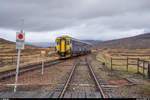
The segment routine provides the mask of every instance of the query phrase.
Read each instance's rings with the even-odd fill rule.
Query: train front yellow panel
[[[61,52],[65,52],[65,40],[63,39],[61,39],[61,46],[60,44],[61,48]]]
[[[71,56],[70,51],[70,39],[72,38],[68,37],[57,37],[56,40],[56,52],[58,57],[61,58],[67,58]]]

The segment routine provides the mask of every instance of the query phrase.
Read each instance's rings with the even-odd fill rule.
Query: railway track
[[[35,70],[40,69],[41,69],[41,64],[43,63],[39,62],[41,63],[37,63],[26,65],[23,67],[19,68],[19,74],[23,74],[23,73]],[[16,69],[10,69],[12,70],[8,70],[6,71],[0,72],[0,80],[3,80],[8,78],[13,77],[16,75]],[[54,65],[60,63],[61,63],[65,60],[61,60],[58,59],[54,60],[53,60],[45,62],[44,67],[46,67]]]
[[[70,73],[68,78],[67,79],[67,80],[64,86],[63,85],[63,89],[61,91],[60,96],[59,94],[58,98],[63,98],[67,92],[69,88],[71,85],[71,80],[73,80],[73,77],[75,73],[76,68],[77,70],[77,65],[79,67],[80,66],[81,68],[80,63],[81,62],[76,62],[73,66],[73,67]],[[89,71],[90,74],[92,79],[93,79],[94,82],[92,83],[95,83],[95,86],[100,94],[101,98],[106,98],[104,94],[103,90],[99,82],[98,83],[98,79],[96,77],[94,72],[90,63],[87,59],[86,57],[85,60],[86,64],[84,64],[88,67]],[[81,61],[80,58],[79,60]],[[91,79],[90,82],[91,81],[92,81]]]

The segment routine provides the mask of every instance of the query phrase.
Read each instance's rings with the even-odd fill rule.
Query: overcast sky
[[[53,42],[57,36],[64,35],[68,35],[75,38],[80,39],[108,40],[132,36],[133,36],[147,32],[150,32],[150,0],[0,0],[0,37],[15,41],[16,35],[16,31],[19,31],[21,27],[21,19],[24,19],[24,29],[26,33],[26,42]]]

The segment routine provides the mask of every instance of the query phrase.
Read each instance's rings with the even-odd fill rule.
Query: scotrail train
[[[91,49],[92,45],[89,43],[78,40],[68,36],[60,36],[62,37],[57,37],[55,42],[56,44],[55,49],[56,53],[59,58],[67,58],[75,56],[84,55],[90,53],[91,53]]]

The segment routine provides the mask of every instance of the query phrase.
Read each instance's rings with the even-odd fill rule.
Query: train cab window
[[[61,44],[60,43],[60,41],[57,41],[57,45]]]
[[[67,45],[69,45],[69,41],[67,41]]]

